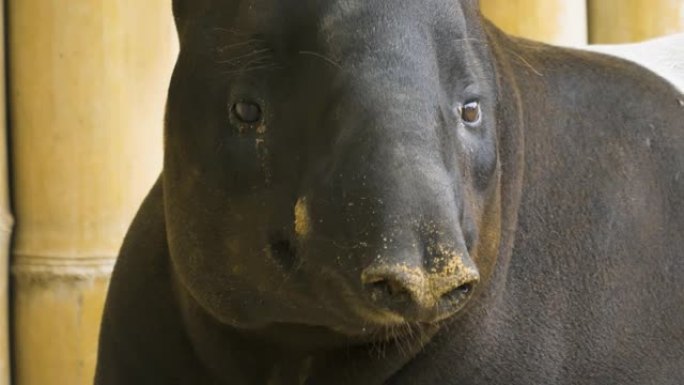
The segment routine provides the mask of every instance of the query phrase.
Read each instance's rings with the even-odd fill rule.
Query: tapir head
[[[290,0],[174,0],[174,8],[181,46],[168,97],[163,180],[170,253],[180,282],[203,308],[222,322],[241,328],[261,328],[273,325],[305,325],[353,335],[404,323],[436,323],[457,313],[484,284],[497,256],[500,230],[499,167],[496,118],[497,83],[476,0],[336,0],[314,1]]]

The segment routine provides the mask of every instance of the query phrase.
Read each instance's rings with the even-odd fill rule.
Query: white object
[[[668,80],[684,94],[684,33],[679,33],[649,40],[637,43],[608,45],[592,45],[581,47],[580,48],[623,58],[641,65],[647,68]]]

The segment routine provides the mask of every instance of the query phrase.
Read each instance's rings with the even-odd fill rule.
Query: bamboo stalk
[[[17,232],[13,251],[14,299],[14,340],[15,376],[17,385],[92,384],[99,324],[110,272],[123,236],[137,207],[161,169],[163,107],[168,80],[177,48],[169,0],[8,0],[10,86],[14,203],[17,219]]]
[[[562,45],[582,45],[587,43],[587,23],[586,0],[480,0],[482,13],[503,30],[514,35],[544,42]]]
[[[684,31],[684,0],[588,0],[590,42],[598,44],[610,44],[643,41],[643,40]]]
[[[13,224],[13,220],[10,210],[8,180],[6,122],[6,89],[5,76],[4,19],[4,7],[0,7],[0,74],[4,75],[0,77],[0,385],[10,385],[9,327],[8,302],[8,275],[10,239]]]

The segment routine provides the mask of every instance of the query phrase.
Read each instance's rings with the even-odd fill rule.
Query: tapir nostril
[[[407,288],[399,281],[395,279],[390,278],[374,277],[373,279],[366,283],[367,286],[376,291],[381,291],[391,296],[398,296],[402,294],[409,294]]]
[[[467,283],[462,285],[461,285],[456,288],[455,291],[462,294],[467,294],[472,290],[473,284],[471,283]]]
[[[390,294],[397,296],[398,295],[404,294],[408,294],[408,292],[407,288],[403,286],[400,282],[393,280],[389,280],[388,279],[387,284],[389,288]]]
[[[442,298],[448,301],[453,302],[458,302],[463,300],[470,296],[476,283],[477,282],[469,282],[462,284],[451,290],[443,294]]]
[[[372,268],[365,271],[362,275],[362,282],[372,301],[376,303],[391,307],[399,306],[402,307],[413,302],[413,298],[415,295],[416,287],[407,276],[396,269],[389,267],[381,267],[379,268]]]

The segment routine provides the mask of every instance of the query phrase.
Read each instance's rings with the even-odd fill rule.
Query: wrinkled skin
[[[176,0],[173,6],[182,46],[168,96],[164,169],[130,228],[113,276],[103,321],[96,384],[677,384],[684,373],[684,96],[658,77],[633,64],[600,55],[557,48],[508,37],[480,17],[477,1],[429,0],[360,1]],[[261,114],[245,120],[244,103]],[[477,115],[462,112],[475,102]]]

